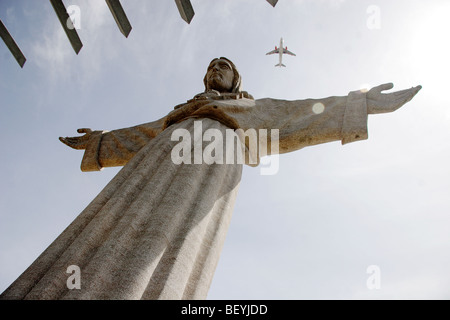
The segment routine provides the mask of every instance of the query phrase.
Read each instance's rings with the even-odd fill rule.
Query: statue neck
[[[248,93],[249,92],[243,91],[236,93],[222,93],[218,91],[214,90],[208,90],[208,91],[195,95],[194,98],[189,100],[185,103],[180,104],[174,107],[174,109],[178,109],[183,106],[192,102],[198,101],[211,100],[236,100],[245,98],[248,99],[254,100],[253,96]]]
[[[245,91],[243,91],[236,93],[221,92],[214,90],[208,90],[208,91],[198,94],[192,99],[187,102],[191,102],[197,100],[227,100],[232,99],[234,100],[246,98],[249,99],[253,99],[253,97]]]

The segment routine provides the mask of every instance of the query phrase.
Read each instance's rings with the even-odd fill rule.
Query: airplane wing
[[[288,54],[294,56],[295,56],[297,55],[293,53],[290,51],[286,49],[288,48],[284,48],[283,50],[283,54]]]
[[[267,55],[274,54],[278,54],[279,53],[279,49],[274,49],[276,50],[271,51],[265,54]]]

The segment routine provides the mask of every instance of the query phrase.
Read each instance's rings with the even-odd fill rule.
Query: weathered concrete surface
[[[292,152],[308,146],[335,141],[346,143],[367,139],[367,119],[369,114],[392,112],[411,100],[422,87],[418,87],[391,93],[381,93],[392,88],[392,84],[381,85],[366,92],[354,91],[345,96],[334,96],[327,98],[288,101],[268,98],[255,100],[241,88],[241,77],[233,63],[225,58],[212,60],[204,77],[205,91],[187,102],[177,106],[166,116],[158,120],[129,128],[107,131],[78,130],[84,136],[59,138],[71,148],[85,150],[81,166],[83,171],[93,171],[110,166],[125,166],[98,196],[54,242],[0,297],[4,299],[205,299],[225,238],[243,166],[239,163],[211,164],[175,164],[170,153],[180,141],[172,141],[172,133],[179,129],[195,137],[195,121],[201,121],[203,130],[214,129],[226,136],[226,130],[279,129],[278,147],[275,151],[281,153]],[[68,290],[66,283],[68,276],[66,270],[72,264],[81,268],[81,289]],[[202,143],[201,150],[206,148],[200,134],[196,141]],[[268,148],[268,154],[273,154],[273,149]]]
[[[76,54],[78,54],[83,46],[81,41],[75,28],[71,25],[70,18],[64,5],[62,0],[50,0],[51,3],[60,22]]]
[[[195,14],[192,6],[190,0],[175,0],[177,7],[182,18],[184,20],[185,20],[189,25]]]
[[[267,2],[268,2],[274,7],[275,7],[278,1],[279,0],[267,0]]]
[[[175,165],[171,159],[171,150],[178,141],[170,141],[171,133],[177,129],[186,129],[193,133],[193,118],[169,128],[148,144],[129,162],[78,217],[20,277],[1,295],[1,299],[205,299],[217,265],[230,221],[242,170],[242,164],[223,164]],[[81,268],[81,289],[68,289],[66,284],[69,274],[65,272],[71,264]],[[203,119],[204,130],[213,128],[224,132],[227,127],[212,119]]]
[[[24,55],[11,35],[8,31],[6,27],[0,19],[0,36],[3,40],[14,57],[22,69],[26,61],[26,59]]]
[[[106,2],[122,34],[126,37],[131,33],[132,27],[119,0],[106,0]]]

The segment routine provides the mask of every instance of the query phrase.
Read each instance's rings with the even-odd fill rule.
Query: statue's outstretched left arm
[[[346,96],[337,96],[321,99],[312,99],[288,101],[268,98],[256,100],[255,106],[249,121],[245,120],[243,128],[274,129],[279,129],[279,153],[291,152],[305,147],[339,140],[344,144],[356,141],[367,139],[368,135],[367,128],[367,119],[369,114],[393,112],[412,99],[421,88],[421,86],[390,93],[381,92],[393,88],[393,84],[387,83],[373,88],[366,93],[359,90],[351,92]]]

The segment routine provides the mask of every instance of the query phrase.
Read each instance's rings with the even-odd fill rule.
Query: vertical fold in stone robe
[[[180,141],[171,141],[172,133],[178,129],[185,129],[194,137],[194,121],[201,120],[203,129],[217,129],[225,136],[227,129],[279,129],[279,153],[291,152],[311,145],[340,140],[343,144],[367,138],[367,107],[365,94],[357,91],[343,97],[289,101],[270,99],[232,99],[195,101],[182,105],[160,120],[137,126],[108,132],[96,131],[92,133],[82,161],[82,171],[93,171],[109,166],[125,166],[73,222],[0,297],[3,299],[206,299],[230,221],[242,170],[242,164],[174,164],[171,154],[174,147]],[[81,271],[81,289],[67,289],[69,275],[66,268],[77,265]]]

